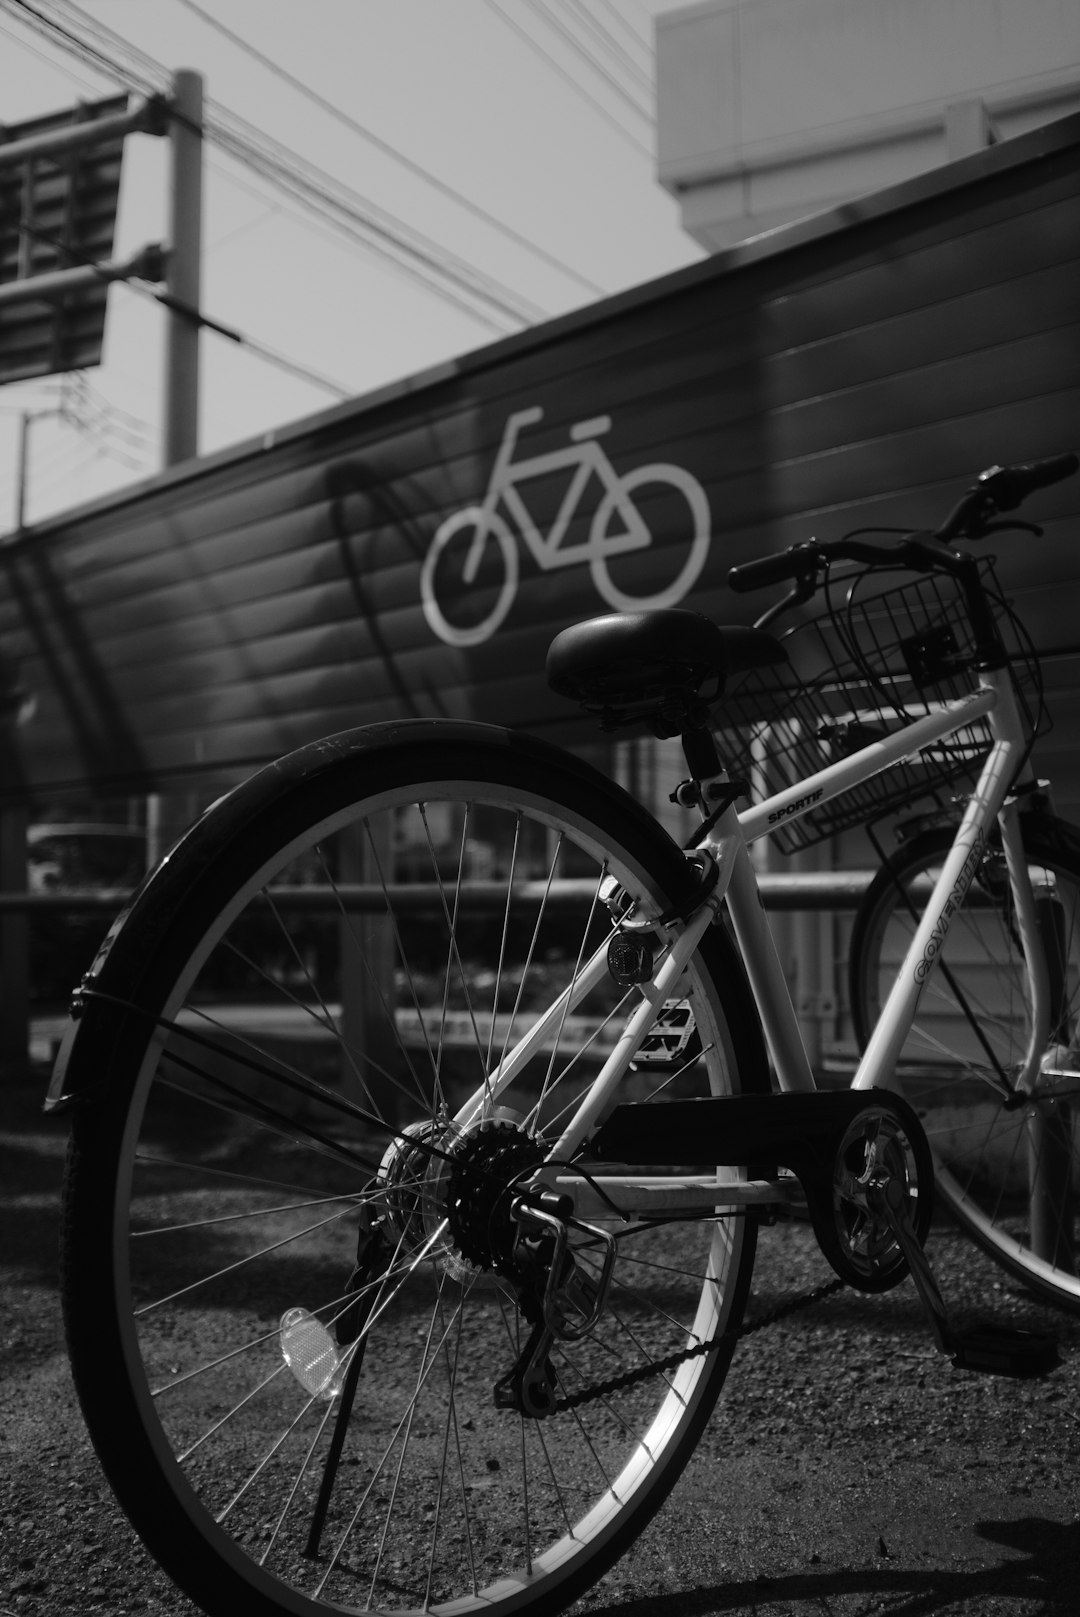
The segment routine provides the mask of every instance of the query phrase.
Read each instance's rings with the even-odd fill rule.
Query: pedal
[[[949,1348],[954,1366],[975,1371],[1024,1378],[1043,1377],[1061,1364],[1061,1358],[1056,1341],[1049,1335],[1006,1326],[985,1325],[952,1334]]]
[[[957,1331],[950,1326],[941,1293],[903,1203],[902,1189],[894,1178],[884,1175],[870,1187],[872,1198],[890,1226],[908,1262],[910,1273],[930,1318],[932,1331],[939,1349],[949,1357],[954,1367],[985,1373],[1031,1378],[1047,1375],[1061,1363],[1056,1341],[1048,1335],[1013,1327],[990,1324]]]

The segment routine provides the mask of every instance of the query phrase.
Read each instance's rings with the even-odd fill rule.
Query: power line
[[[572,74],[524,28],[493,0],[485,0],[486,4],[503,23],[521,38],[530,50],[541,57],[556,74],[569,84],[576,94],[587,102],[594,113],[601,117],[628,143],[648,157],[652,156],[649,147],[636,137],[626,125],[599,102],[580,81]]]
[[[561,0],[564,8],[576,16],[588,31],[599,42],[601,49],[611,56],[629,77],[637,82],[651,98],[653,91],[653,80],[651,74],[638,63],[615,36],[589,9],[583,0]]]
[[[620,26],[623,30],[646,55],[650,55],[650,46],[626,15],[624,5],[616,4],[614,0],[596,0],[597,4],[609,14]],[[635,7],[648,25],[651,21],[651,17],[639,3]]]
[[[156,447],[158,434],[145,423],[114,406],[110,401],[90,387],[83,371],[66,373],[65,380],[70,384],[60,406],[61,415],[89,433],[122,445],[131,451],[145,455]]]
[[[28,4],[28,0],[0,0],[7,12],[26,22],[27,17],[35,19],[29,25],[45,36],[62,42],[66,48],[127,88],[135,88],[145,95],[160,90],[163,86],[147,82],[133,82],[131,76],[119,70],[115,64],[93,46],[88,44],[60,23],[43,15]]]
[[[203,133],[296,202],[364,245],[374,254],[483,323],[492,326],[491,311],[504,321],[518,327],[544,317],[544,312],[385,212],[339,181],[217,103],[209,102]],[[145,94],[166,91],[171,80],[167,69],[67,1],[63,14],[80,25],[91,38],[83,38],[40,8],[58,4],[58,0],[0,0],[2,7],[126,87]],[[126,61],[114,58],[117,50]]]
[[[251,168],[306,209],[364,243],[378,255],[474,317],[491,326],[490,310],[514,326],[529,324],[544,317],[544,311],[396,221],[367,202],[363,213],[357,205],[356,194],[335,178],[235,116],[228,113],[204,120],[205,136]],[[405,240],[405,230],[415,239]]]
[[[23,0],[0,0],[0,4],[10,11],[13,5],[19,7],[19,20],[26,22],[25,12],[36,20],[28,23],[45,37],[53,39],[57,32],[63,37],[61,46],[126,89],[135,89],[145,95],[165,93],[170,82],[167,70],[115,35],[117,41],[139,64],[134,68],[120,63],[41,14]],[[349,230],[347,221],[329,216],[318,208],[314,199],[302,195],[297,198],[308,212],[320,218],[334,233],[367,256],[419,279],[426,289],[453,303],[472,318],[497,331],[505,331],[505,324],[496,324],[465,300],[449,295],[445,289],[420,276],[357,231]],[[26,50],[46,61],[51,59],[37,51],[21,36],[0,29]],[[288,190],[272,176],[262,173],[258,164],[248,163],[265,180],[280,190]],[[286,209],[287,216],[306,228],[312,228],[310,221],[303,221],[294,211]],[[229,183],[247,190],[237,178],[222,173]],[[236,162],[246,163],[243,154],[230,152]],[[523,311],[516,317],[515,324],[525,323],[526,315]],[[333,383],[330,389],[347,395]],[[68,74],[85,87],[87,82]],[[91,29],[97,26],[92,19],[87,19]],[[208,139],[213,138],[212,130],[206,129]],[[252,191],[254,195],[265,197],[265,193]],[[538,319],[543,311],[535,310]]]
[[[264,194],[245,187],[253,195],[257,195],[265,205],[262,212],[255,217],[234,226],[205,247],[207,258],[237,238],[263,225],[268,219],[281,216],[285,211],[280,203],[268,202]],[[223,176],[228,184],[236,183],[226,170],[221,170]]]
[[[302,364],[268,345],[216,320],[169,294],[132,280],[120,283],[130,290],[148,297],[174,312],[195,322],[200,326],[246,349],[280,369],[336,395],[341,399],[349,399],[355,396],[355,391],[306,365]]]
[[[571,50],[596,74],[608,85],[633,112],[651,125],[653,120],[651,111],[643,106],[633,93],[600,61],[572,29],[564,23],[545,0],[525,0],[525,4],[568,44]]]
[[[100,411],[105,411],[132,430],[145,436],[156,436],[156,428],[143,417],[138,416],[114,404],[92,386],[84,370],[77,370],[72,372],[65,373],[64,380],[70,380],[73,390],[89,404]]]
[[[59,64],[45,52],[40,50],[16,33],[7,28],[0,26],[0,34],[11,40],[24,50],[52,68],[56,68]],[[85,90],[96,91],[96,87],[86,79],[74,73],[69,69],[61,67],[61,71],[76,84]]]
[[[490,325],[492,320],[445,285],[449,280],[474,298],[494,303],[516,325],[525,325],[543,316],[543,310],[509,301],[515,295],[479,273],[375,206],[333,177],[216,102],[209,102],[209,115],[205,116],[204,134],[305,207],[360,241],[373,253],[474,317]],[[171,79],[164,67],[68,2],[65,10],[77,12],[93,35],[137,60],[137,69],[164,88]],[[403,251],[417,262],[403,262]]]
[[[290,358],[282,352],[219,321],[170,294],[133,277],[116,282],[133,293],[150,299],[264,359],[281,369],[335,394],[342,399],[353,398],[354,391],[321,373]],[[96,270],[101,269],[94,261],[49,234],[29,225],[23,225],[28,234],[55,247],[63,246],[68,253],[81,260],[82,264]]]
[[[275,75],[350,130],[478,218],[594,294],[602,295],[605,289],[589,279],[542,246],[516,230],[398,149],[279,64],[208,12],[194,0],[177,0],[178,4],[194,14]]]
[[[207,166],[227,184],[266,204],[266,212],[258,218],[227,232],[208,246],[206,250],[209,255],[228,243],[238,235],[264,222],[268,214],[278,213],[301,228],[326,240],[332,240],[354,251],[369,261],[384,262],[385,255],[372,249],[371,244],[360,235],[343,228],[339,222],[323,219],[311,208],[307,208],[310,217],[305,218],[293,208],[279,202],[269,201],[263,184],[248,184],[229,167],[224,167],[208,159]],[[496,330],[506,329],[488,320],[468,305],[461,304],[469,315]],[[451,301],[444,292],[439,291],[446,301]],[[242,160],[228,155],[234,163]],[[264,176],[257,174],[257,180],[262,181]]]

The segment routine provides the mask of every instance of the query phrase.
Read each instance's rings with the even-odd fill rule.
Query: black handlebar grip
[[[786,582],[803,577],[814,570],[817,564],[818,554],[816,545],[801,543],[779,553],[755,559],[730,568],[727,579],[730,588],[737,593],[747,593],[775,584]]]
[[[998,510],[1004,511],[1015,509],[1033,490],[1053,484],[1075,474],[1080,468],[1080,455],[1070,452],[1027,463],[1021,463],[984,473],[979,482],[989,494]]]

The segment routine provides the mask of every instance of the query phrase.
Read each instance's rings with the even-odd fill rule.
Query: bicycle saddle
[[[767,631],[741,626],[721,626],[699,613],[670,607],[635,613],[612,614],[580,622],[560,632],[549,646],[546,667],[549,688],[599,715],[602,728],[608,729],[648,720],[663,735],[677,734],[687,724],[701,724],[705,707],[721,698],[728,679],[739,673],[788,660],[785,650]]]

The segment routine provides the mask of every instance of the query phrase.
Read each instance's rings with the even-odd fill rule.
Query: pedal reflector
[[[341,1392],[344,1370],[338,1348],[325,1325],[303,1308],[291,1308],[281,1317],[279,1337],[281,1352],[287,1366],[304,1391],[311,1396],[331,1400]]]

